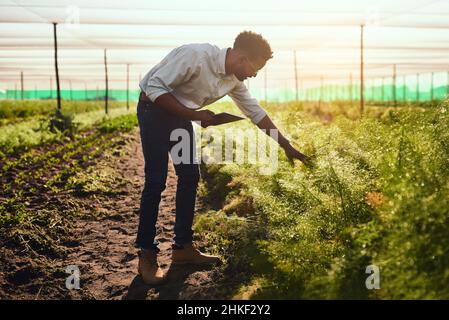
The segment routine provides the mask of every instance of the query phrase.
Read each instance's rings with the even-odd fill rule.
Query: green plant
[[[79,125],[79,123],[74,122],[74,115],[71,113],[64,113],[59,110],[58,109],[55,113],[50,116],[49,120],[49,124],[48,124],[50,132],[54,133],[58,132],[65,133],[71,136],[73,136],[77,129]]]
[[[333,122],[322,124],[322,113],[315,112],[312,106],[291,105],[284,108],[273,105],[268,108],[279,125],[305,153],[315,153],[316,165],[313,170],[306,170],[300,165],[290,167],[281,151],[279,169],[273,176],[261,176],[254,167],[229,165],[205,167],[204,171],[217,176],[209,181],[227,179],[225,184],[211,183],[213,194],[222,194],[224,211],[232,214],[234,209],[239,211],[240,193],[251,197],[253,209],[248,217],[242,216],[243,221],[255,221],[263,230],[251,241],[258,247],[236,252],[251,257],[247,265],[254,265],[250,251],[263,254],[272,270],[261,272],[256,268],[251,268],[262,285],[256,297],[273,298],[331,298],[374,299],[409,298],[432,299],[449,297],[449,291],[445,285],[449,278],[449,254],[446,244],[449,232],[449,117],[448,101],[438,105],[430,105],[423,109],[418,106],[384,110],[369,109],[362,119],[348,108],[332,105],[327,109]],[[366,267],[372,264],[379,266],[381,271],[381,290],[369,290],[365,287]],[[235,237],[234,233],[224,227],[216,231],[222,235],[209,241],[226,244],[226,232]],[[238,193],[228,182],[238,178]],[[222,217],[217,217],[218,223],[223,224]]]

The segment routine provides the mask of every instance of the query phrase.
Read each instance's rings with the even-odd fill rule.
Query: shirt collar
[[[230,48],[224,48],[220,50],[218,57],[217,69],[217,73],[221,75],[226,76],[225,64],[227,51]]]

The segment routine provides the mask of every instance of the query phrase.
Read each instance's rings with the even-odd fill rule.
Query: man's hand
[[[196,111],[195,114],[195,119],[193,120],[201,121],[201,125],[203,128],[207,128],[205,127],[209,126],[209,122],[211,121],[215,114],[212,111],[208,110],[203,110],[199,111]]]
[[[294,159],[297,159],[301,161],[306,167],[311,168],[313,167],[312,159],[309,157],[303,154],[293,147],[294,146],[289,145],[285,148],[284,149],[287,157],[289,161],[293,166],[294,162]]]
[[[271,120],[267,114],[257,125],[259,128],[264,130],[267,135],[270,130],[277,130],[278,134],[278,138],[277,141],[279,145],[283,148],[289,161],[293,165],[294,163],[294,159],[300,160],[305,166],[309,168],[313,168],[313,163],[311,158],[303,154],[294,148],[289,142],[282,134],[277,128]]]

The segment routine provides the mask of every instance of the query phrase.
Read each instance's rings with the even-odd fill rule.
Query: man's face
[[[257,73],[264,67],[266,62],[264,59],[250,58],[247,56],[242,54],[239,58],[238,61],[238,67],[236,68],[237,72],[235,74],[238,80],[243,81],[249,78],[256,77]]]

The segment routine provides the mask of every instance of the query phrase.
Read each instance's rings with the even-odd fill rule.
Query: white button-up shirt
[[[159,63],[150,70],[141,81],[139,85],[153,103],[161,94],[170,93],[181,103],[188,108],[197,109],[213,103],[226,95],[230,96],[246,117],[256,124],[266,116],[266,112],[261,108],[256,99],[252,98],[246,86],[233,75],[225,75],[225,59],[228,48],[221,49],[211,44],[187,44],[174,49]]]

